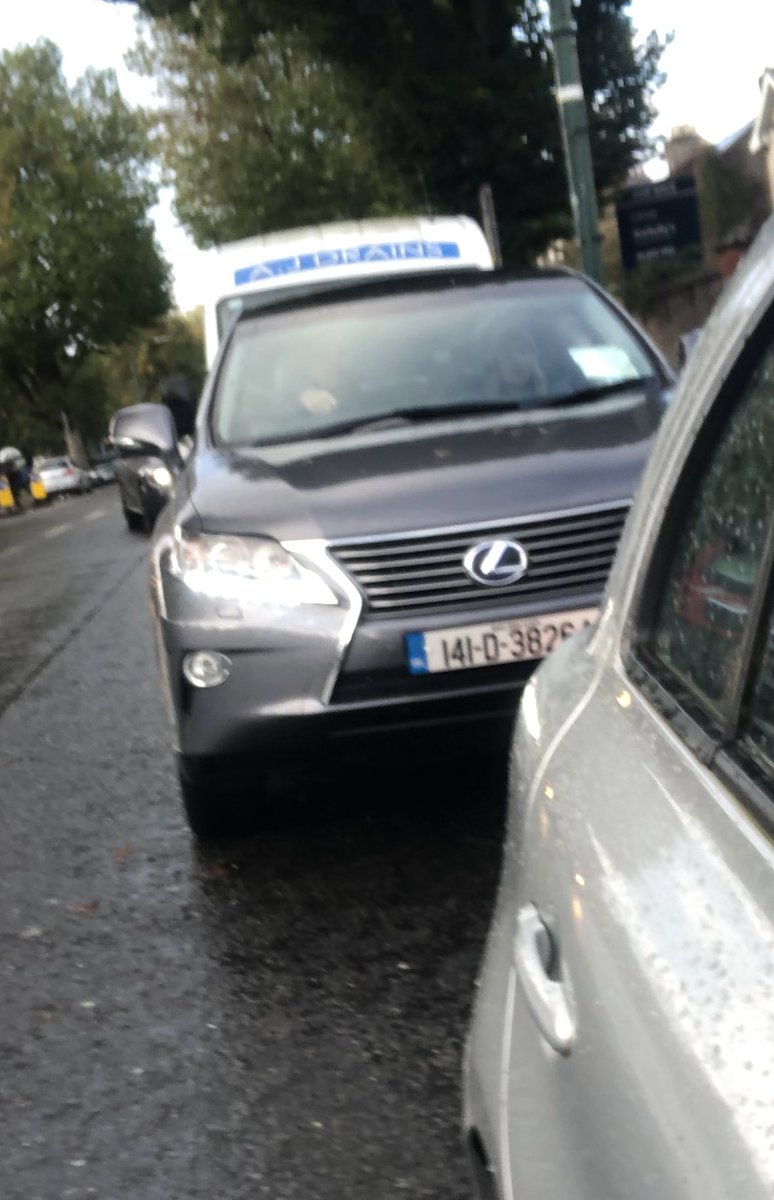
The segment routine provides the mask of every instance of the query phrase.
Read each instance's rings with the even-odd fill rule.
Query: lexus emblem
[[[527,570],[528,564],[527,554],[523,546],[517,542],[501,540],[492,540],[475,545],[468,550],[463,560],[464,568],[475,582],[488,586],[506,586],[516,582],[523,577]]]

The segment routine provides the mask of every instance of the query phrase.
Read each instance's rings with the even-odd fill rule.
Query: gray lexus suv
[[[580,275],[559,271],[523,273],[458,271],[346,286],[241,312],[222,347],[199,404],[193,448],[184,465],[177,457],[175,424],[163,405],[122,412],[120,452],[161,454],[176,478],[171,500],[158,520],[150,557],[155,624],[185,808],[194,833],[204,837],[225,829],[247,804],[256,810],[271,781],[314,769],[331,751],[413,758],[457,746],[513,717],[516,699],[538,660],[594,618],[629,506],[672,384],[671,370],[639,329],[605,293]]]

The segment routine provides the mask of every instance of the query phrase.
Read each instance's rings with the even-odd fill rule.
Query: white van
[[[208,369],[212,366],[219,343],[248,298],[271,290],[273,301],[300,287],[310,290],[344,279],[432,269],[468,268],[493,269],[492,253],[478,224],[467,216],[402,218],[326,224],[295,229],[225,244],[210,251],[208,288],[204,304],[205,342]]]

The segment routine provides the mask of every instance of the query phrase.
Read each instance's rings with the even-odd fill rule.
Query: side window
[[[741,749],[749,754],[769,776],[774,776],[774,595],[772,595],[767,615],[762,628],[759,644],[760,649],[753,662],[753,677],[738,741]]]
[[[721,719],[736,690],[752,595],[762,567],[763,554],[774,509],[774,350],[772,346],[747,381],[730,416],[701,462],[694,460],[697,484],[682,513],[675,514],[680,530],[667,563],[647,650],[668,672],[680,692],[707,712]]]

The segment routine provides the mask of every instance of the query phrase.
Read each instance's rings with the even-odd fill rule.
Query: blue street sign
[[[650,184],[628,188],[617,201],[616,210],[623,265],[627,271],[654,259],[674,257],[677,252],[687,247],[701,245],[701,236],[696,179],[689,174]]]

